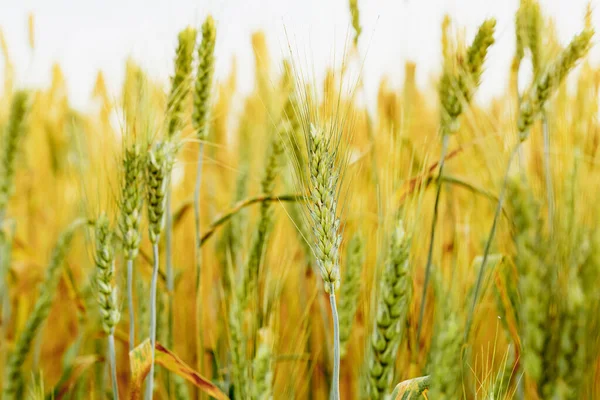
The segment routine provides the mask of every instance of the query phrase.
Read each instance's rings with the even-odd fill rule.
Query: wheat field
[[[418,64],[406,62],[404,82],[398,88],[382,79],[375,104],[363,103],[366,77],[362,71],[360,3],[350,0],[347,7],[352,23],[343,59],[330,66],[321,82],[293,48],[280,66],[272,61],[264,34],[257,32],[251,37],[255,87],[239,113],[232,108],[238,85],[235,67],[227,79],[215,80],[215,45],[219,40],[218,24],[207,14],[199,26],[180,27],[170,82],[157,82],[130,59],[120,93],[109,93],[101,71],[90,94],[96,107],[83,112],[70,105],[64,72],[55,64],[49,87],[19,87],[6,40],[0,35],[5,73],[0,103],[0,381],[2,399],[363,399],[600,399],[600,215],[596,207],[600,199],[599,110],[600,69],[586,58],[595,41],[591,6],[581,12],[580,32],[564,44],[537,0],[521,0],[514,21],[516,48],[503,94],[483,103],[476,97],[497,32],[494,18],[483,20],[474,36],[465,36],[448,16],[441,26],[443,64],[435,81],[425,88],[417,84]],[[32,15],[29,42],[9,46],[35,46]],[[530,81],[518,86],[520,73]]]

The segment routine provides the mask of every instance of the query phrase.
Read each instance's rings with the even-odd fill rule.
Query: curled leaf
[[[197,387],[202,391],[218,400],[230,400],[218,387],[190,367],[178,357],[159,343],[156,343],[155,350],[155,363],[183,378]],[[152,348],[149,338],[133,350],[130,353],[130,361],[132,378],[130,396],[131,400],[136,400],[141,398],[143,381],[150,370],[152,356],[151,352]]]

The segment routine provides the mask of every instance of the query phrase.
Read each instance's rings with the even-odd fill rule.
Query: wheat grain
[[[356,233],[348,243],[344,279],[341,285],[340,302],[340,354],[342,358],[346,355],[347,349],[347,345],[351,335],[353,322],[358,305],[360,291],[361,273],[365,259],[364,248],[364,240],[361,235]]]
[[[406,234],[403,221],[399,220],[395,226],[390,239],[390,245],[388,257],[379,288],[379,297],[377,301],[377,310],[369,342],[366,361],[367,365],[368,375],[366,383],[368,397],[374,399],[383,399],[391,386],[397,353],[402,337],[413,292],[409,258],[410,254],[410,236]]]

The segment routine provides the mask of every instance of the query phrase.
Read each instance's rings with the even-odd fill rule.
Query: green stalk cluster
[[[49,264],[46,270],[45,277],[40,287],[39,294],[33,309],[28,318],[24,328],[17,338],[13,351],[8,359],[4,384],[3,394],[2,398],[6,400],[19,399],[23,398],[24,380],[22,372],[23,365],[31,348],[37,333],[49,314],[53,298],[57,289],[61,274],[61,268],[63,264],[75,233],[75,229],[81,225],[82,221],[78,220],[66,229],[59,237],[52,253]]]
[[[410,236],[406,234],[403,223],[399,220],[391,236],[389,254],[380,284],[377,305],[377,309],[367,355],[367,362],[368,378],[366,383],[368,396],[372,399],[383,399],[390,389],[394,375],[394,367],[398,349],[401,342],[413,292],[410,264]]]
[[[244,275],[243,289],[246,297],[242,309],[250,298],[256,298],[259,276],[259,268],[265,252],[268,234],[272,227],[272,208],[270,203],[266,202],[262,202],[260,206],[260,215],[256,234],[251,252]],[[269,196],[273,194],[279,169],[280,169],[283,150],[283,143],[281,139],[278,135],[274,135],[271,141],[268,152],[264,175],[261,184],[263,194]]]
[[[515,229],[515,234],[513,238],[516,253],[514,261],[519,275],[518,290],[521,303],[519,318],[521,325],[521,334],[523,353],[523,363],[525,371],[534,381],[540,382],[543,372],[543,355],[548,337],[548,333],[546,327],[550,298],[548,287],[548,271],[538,251],[539,245],[538,240],[541,234],[538,219],[539,206],[535,203],[520,181],[514,180],[509,183],[508,192],[509,203],[512,210]]]
[[[351,335],[354,318],[358,305],[360,291],[361,275],[362,268],[365,260],[364,241],[361,235],[356,233],[348,243],[346,255],[346,265],[344,277],[341,287],[339,313],[340,319],[340,350],[342,359],[347,351],[347,345]]]
[[[560,308],[562,312],[560,318],[559,332],[557,332],[558,340],[556,344],[556,358],[546,361],[546,365],[555,365],[554,371],[556,376],[548,380],[542,389],[545,398],[573,400],[582,398],[581,390],[587,370],[586,365],[586,345],[587,341],[586,332],[585,296],[576,274],[571,274],[564,298]],[[546,372],[550,368],[545,368]]]

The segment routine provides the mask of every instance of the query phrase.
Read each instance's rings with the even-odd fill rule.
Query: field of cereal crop
[[[64,72],[55,64],[48,87],[21,84],[8,51],[12,45],[35,47],[33,14],[29,21],[30,43],[7,43],[1,35],[5,80],[0,98],[0,386],[3,399],[344,399],[553,399],[600,399],[600,177],[599,67],[587,59],[595,41],[592,4],[582,11],[579,32],[563,43],[539,0],[521,0],[513,24],[516,43],[504,93],[484,102],[475,95],[486,76],[488,54],[497,42],[497,22],[491,15],[469,36],[447,16],[440,27],[443,65],[428,88],[416,83],[420,65],[407,61],[402,84],[395,88],[382,78],[374,105],[364,103],[365,80],[374,81],[359,67],[369,56],[362,50],[361,1],[349,0],[346,11],[351,22],[343,55],[317,80],[309,56],[290,46],[282,65],[274,64],[263,32],[251,35],[254,64],[254,86],[238,113],[232,105],[238,87],[235,68],[227,79],[215,80],[216,47],[221,23],[205,13],[197,26],[182,26],[171,55],[171,80],[157,82],[139,65],[129,60],[120,93],[110,93],[100,71],[91,94],[99,108],[83,111],[70,104]]]

